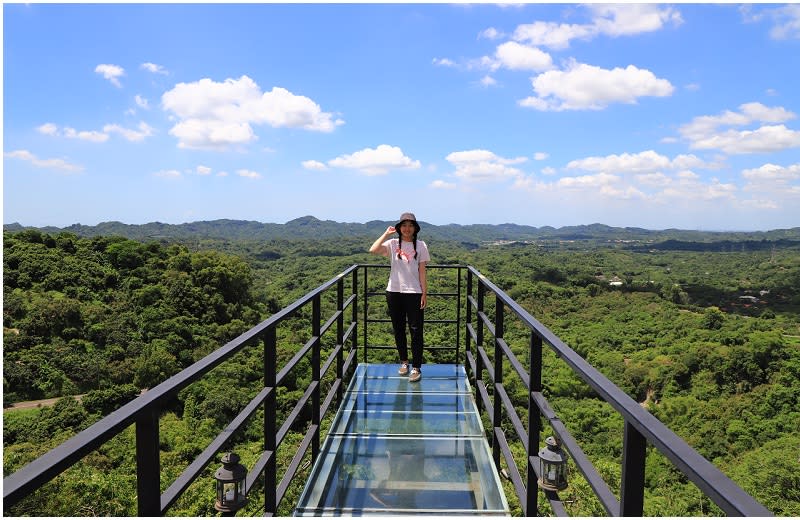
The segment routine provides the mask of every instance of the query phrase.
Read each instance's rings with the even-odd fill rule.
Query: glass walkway
[[[377,515],[381,514],[484,515],[509,516],[508,506],[463,366],[450,364],[423,366],[423,379],[411,384],[406,378],[397,374],[398,365],[360,364],[357,368],[295,510],[295,516]]]

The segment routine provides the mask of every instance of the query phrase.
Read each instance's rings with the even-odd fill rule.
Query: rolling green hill
[[[421,221],[422,230],[420,237],[426,240],[444,240],[478,244],[493,241],[586,241],[625,244],[651,245],[670,241],[677,249],[698,250],[698,246],[686,244],[728,242],[725,247],[742,249],[743,242],[746,249],[759,249],[777,244],[781,247],[800,247],[800,227],[759,232],[715,232],[671,229],[663,230],[650,230],[632,227],[614,227],[598,224],[554,228],[549,226],[537,227],[508,223],[504,224],[434,225]],[[377,236],[395,222],[374,220],[364,223],[345,223],[318,219],[312,216],[304,216],[282,224],[226,219],[194,222],[174,225],[157,222],[135,225],[113,221],[91,226],[76,224],[62,228],[52,227],[37,228],[43,232],[54,234],[64,231],[83,237],[116,235],[135,240],[161,239],[178,240],[192,239],[253,240],[294,239],[322,239],[334,237]],[[19,231],[30,227],[16,223],[3,226],[5,231]]]

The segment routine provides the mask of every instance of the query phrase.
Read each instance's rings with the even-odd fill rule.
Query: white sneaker
[[[420,371],[419,369],[415,367],[416,368],[412,368],[409,378],[409,382],[416,382],[420,380],[422,376]]]
[[[403,362],[400,367],[398,371],[398,374],[403,376],[408,374],[409,370],[409,365],[407,362]]]

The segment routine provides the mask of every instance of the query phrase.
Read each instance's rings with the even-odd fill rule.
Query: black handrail
[[[538,495],[537,483],[539,468],[537,452],[540,442],[541,416],[547,420],[608,513],[613,516],[643,516],[645,451],[648,441],[670,461],[726,514],[736,516],[772,516],[771,512],[743,490],[678,436],[616,386],[471,265],[467,270],[466,364],[471,371],[480,407],[485,408],[492,423],[492,441],[495,463],[499,467],[501,454],[506,461],[514,487],[526,516],[536,516]],[[542,391],[542,346],[548,345],[564,362],[606,402],[624,418],[622,476],[619,501],[604,481],[549,404]],[[528,428],[527,433],[503,387],[503,359],[507,359],[528,390]],[[506,310],[520,320],[530,333],[528,373],[503,339]],[[527,452],[526,483],[522,478],[502,429],[502,410],[506,413]],[[545,491],[555,515],[565,515],[565,510],[556,492]],[[484,329],[493,336],[494,355],[492,362],[484,348]],[[494,294],[494,318],[487,316],[484,306],[487,292]],[[491,381],[493,401],[484,382],[484,370]]]
[[[263,475],[265,492],[265,514],[274,515],[308,448],[312,448],[312,457],[316,457],[319,449],[320,422],[337,396],[341,397],[343,378],[354,362],[356,351],[358,265],[354,265],[228,343],[97,422],[3,480],[3,502],[5,511],[66,470],[132,424],[136,425],[137,506],[138,516],[162,516],[260,407],[264,405],[264,452],[247,476],[248,492]],[[263,344],[264,386],[256,396],[162,494],[160,488],[159,414],[177,393],[241,351],[259,341]],[[309,351],[312,355],[312,381],[306,393],[278,431],[276,423],[276,389],[284,378]],[[312,308],[312,325],[311,338],[279,372],[277,365],[277,327],[309,304]],[[276,486],[276,456],[278,447],[308,401],[312,403],[312,420],[299,447],[280,484]],[[320,325],[321,294],[336,286],[336,310],[324,325]],[[336,324],[336,344],[322,370],[320,355],[321,337]],[[321,406],[321,379],[335,362],[336,377]],[[352,275],[352,295],[344,301],[344,279]],[[352,319],[345,331],[344,325],[345,309],[352,306]],[[353,342],[344,360],[345,346],[348,340]]]
[[[387,266],[362,264],[353,266],[191,366],[153,388],[8,477],[3,482],[5,511],[132,424],[136,424],[136,448],[138,511],[139,516],[162,516],[254,414],[264,406],[264,451],[247,476],[248,492],[260,482],[264,484],[264,511],[269,516],[276,513],[309,448],[315,460],[320,447],[320,424],[335,402],[341,402],[342,392],[358,354],[358,325],[363,324],[364,361],[368,362],[368,323],[388,321],[368,317],[368,298],[384,294],[368,290],[368,270]],[[455,359],[460,357],[461,325],[464,329],[464,359],[472,378],[479,409],[484,409],[493,426],[490,433],[496,467],[503,456],[524,513],[530,517],[537,513],[538,448],[543,417],[547,420],[609,514],[643,516],[645,444],[649,441],[724,511],[733,515],[772,516],[767,510],[589,364],[473,267],[460,265],[430,265],[430,269],[457,269],[457,292],[428,293],[431,297],[456,298],[456,320],[437,320],[445,324],[455,323]],[[263,344],[264,384],[256,396],[162,494],[159,488],[160,465],[158,441],[159,414],[177,393],[248,346]],[[542,349],[545,343],[625,419],[620,501],[610,489],[547,402],[542,390]],[[302,358],[311,354],[312,383],[279,429],[276,423],[277,387]],[[312,312],[310,338],[283,368],[277,367],[277,327],[310,304]],[[281,443],[308,402],[312,406],[311,421],[281,481],[277,482],[276,455]],[[507,312],[517,316],[530,332],[528,370],[515,356],[503,337]],[[526,430],[503,386],[503,359],[507,360],[528,390],[528,422]],[[528,454],[524,481],[514,459],[502,425],[503,411]],[[336,309],[322,325],[321,296],[336,286]],[[321,359],[321,337],[335,328],[336,344],[326,360]],[[556,516],[567,514],[556,492],[544,492]],[[323,401],[321,381],[330,370],[335,368],[335,377]],[[493,319],[486,314],[484,306],[487,293],[495,294]],[[491,360],[484,347],[485,330],[494,337]],[[345,299],[344,280],[351,275],[351,295]],[[461,294],[463,273],[467,277],[465,294]],[[484,370],[491,381],[489,388],[484,382]],[[363,312],[359,312],[358,300],[363,297]],[[350,319],[345,322],[345,310],[351,309]],[[462,325],[462,303],[466,309]]]

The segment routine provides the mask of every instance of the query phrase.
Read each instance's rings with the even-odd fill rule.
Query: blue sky
[[[587,4],[346,4],[170,4],[33,4],[3,4],[3,222],[37,226],[93,225],[105,221],[178,223],[226,218],[280,223],[306,215],[343,222],[392,220],[405,210],[432,224],[513,223],[552,227],[596,223],[653,229],[764,230],[800,226],[800,5],[678,4],[613,5]]]

